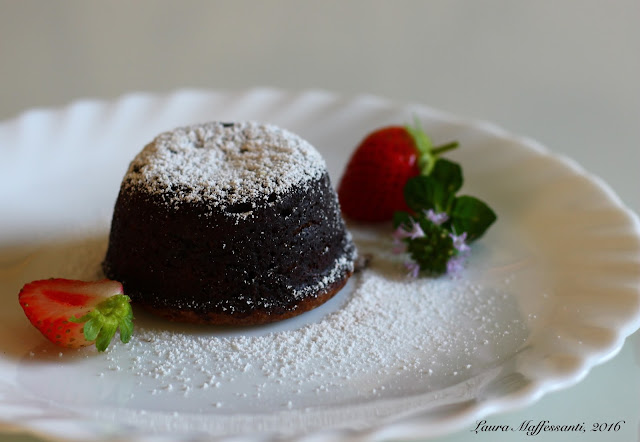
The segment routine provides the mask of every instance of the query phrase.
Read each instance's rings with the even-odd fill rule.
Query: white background
[[[290,90],[325,89],[349,96],[365,93],[379,95],[401,103],[422,103],[466,117],[492,121],[513,132],[535,138],[556,152],[572,157],[591,172],[605,179],[630,208],[640,212],[640,2],[636,0],[550,0],[534,1],[464,0],[444,1],[247,1],[68,1],[0,0],[0,120],[12,118],[28,108],[60,106],[82,97],[112,98],[131,91],[168,91],[178,88],[244,89],[255,86],[273,86]],[[640,440],[640,340],[637,334],[628,340],[619,356],[593,370],[579,385],[548,395],[529,408],[487,418],[489,424],[519,426],[523,420],[549,420],[557,424],[627,421],[617,434],[554,434],[535,436],[538,441]],[[528,435],[475,434],[468,428],[438,441],[532,440]],[[0,441],[33,442],[32,436],[0,434]]]

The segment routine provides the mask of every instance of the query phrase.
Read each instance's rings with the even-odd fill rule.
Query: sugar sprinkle
[[[124,187],[139,186],[151,193],[168,195],[167,203],[204,201],[214,206],[223,206],[246,203],[285,193],[295,186],[299,186],[321,176],[327,168],[324,159],[309,143],[291,132],[273,125],[248,121],[232,123],[211,122],[183,127],[160,134],[139,153],[131,163],[123,182]]]

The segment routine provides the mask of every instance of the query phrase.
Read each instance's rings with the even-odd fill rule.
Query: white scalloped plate
[[[478,417],[530,404],[547,392],[576,383],[595,365],[615,355],[626,337],[640,327],[640,223],[604,183],[566,158],[559,158],[531,140],[513,136],[492,125],[461,120],[423,106],[400,106],[368,95],[347,100],[324,92],[288,93],[267,88],[241,92],[180,91],[169,95],[130,94],[114,101],[81,101],[59,110],[33,110],[0,125],[0,208],[0,429],[26,430],[50,439],[97,440],[174,440],[236,436],[249,440],[377,440],[393,437],[426,437],[460,429]],[[48,344],[26,321],[17,302],[17,292],[26,281],[49,277],[90,277],[96,275],[120,181],[130,159],[157,133],[197,121],[250,119],[271,122],[300,134],[322,151],[335,184],[350,152],[364,134],[380,125],[409,122],[416,115],[435,141],[458,140],[463,147],[451,155],[465,167],[465,192],[484,198],[496,209],[500,220],[474,248],[471,261],[462,278],[406,282],[395,265],[384,265],[388,236],[379,230],[353,228],[360,250],[378,252],[371,268],[321,309],[270,327],[235,330],[171,326],[138,313],[138,326],[144,327],[129,345],[114,344],[107,353],[61,351]],[[385,284],[407,286],[406,296],[384,297]],[[318,341],[306,355],[296,337],[307,339],[317,329]],[[244,350],[221,345],[244,338]],[[175,341],[183,347],[179,357],[171,354]],[[261,373],[251,366],[273,366]],[[252,360],[242,360],[245,350]],[[262,356],[256,348],[268,349]]]

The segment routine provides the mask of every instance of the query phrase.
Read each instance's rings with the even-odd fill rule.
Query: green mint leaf
[[[420,212],[424,210],[433,209],[439,212],[445,212],[450,204],[453,196],[447,189],[446,184],[431,175],[419,175],[408,180],[404,189],[404,196],[407,204],[414,212]]]
[[[404,188],[404,193],[405,201],[410,208],[415,212],[419,212],[423,210],[431,209],[435,208],[435,196],[438,192],[436,188],[439,184],[428,176],[420,175],[408,180]]]
[[[396,211],[393,215],[393,219],[392,219],[394,230],[401,226],[408,228],[412,225],[413,220],[412,216],[408,213],[403,211]]]
[[[440,158],[436,163],[431,174],[432,177],[443,184],[448,194],[453,195],[462,187],[463,179],[462,169],[459,164],[443,158]]]
[[[455,232],[459,234],[463,232],[467,232],[467,242],[471,242],[481,237],[490,226],[497,219],[496,215],[490,207],[482,201],[472,196],[460,196],[454,200],[452,209],[450,214],[451,218],[451,224]]]
[[[452,204],[455,197],[455,193],[461,188],[463,181],[462,169],[460,165],[456,163],[443,158],[437,160],[430,177],[440,184],[435,187],[433,198],[435,204],[439,211],[449,213]]]

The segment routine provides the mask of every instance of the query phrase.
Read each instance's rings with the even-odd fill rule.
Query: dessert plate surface
[[[290,93],[269,88],[236,92],[186,90],[164,95],[131,94],[112,101],[82,100],[62,109],[30,111],[0,124],[0,208],[0,429],[29,431],[51,440],[208,440],[242,436],[242,440],[370,440],[432,436],[460,429],[482,416],[528,405],[548,392],[577,383],[593,366],[617,354],[625,339],[640,326],[640,222],[606,185],[567,158],[558,157],[530,139],[514,136],[491,124],[463,120],[421,105],[399,105],[371,96],[345,98],[321,91]],[[459,276],[431,279],[408,280],[401,256],[391,255],[390,227],[350,226],[361,252],[374,256],[369,267],[354,277],[334,299],[310,313],[267,327],[227,329],[168,324],[136,311],[136,332],[130,344],[112,343],[107,352],[61,350],[46,342],[25,319],[16,297],[25,282],[52,277],[98,279],[112,212],[120,181],[134,155],[158,133],[182,125],[211,120],[256,120],[278,124],[308,139],[324,156],[335,185],[352,149],[367,132],[385,124],[403,124],[417,117],[436,143],[458,140],[462,148],[450,154],[466,171],[463,192],[483,198],[497,211],[498,221],[474,247],[468,266]]]

